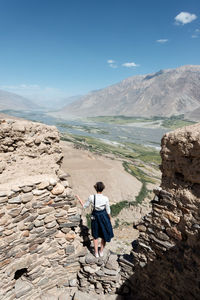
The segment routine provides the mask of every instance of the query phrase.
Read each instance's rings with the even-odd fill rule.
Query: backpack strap
[[[96,195],[94,193],[94,206],[93,210],[95,210],[96,202]]]

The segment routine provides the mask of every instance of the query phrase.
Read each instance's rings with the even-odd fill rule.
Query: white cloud
[[[133,62],[125,62],[127,63],[123,63],[122,66],[129,68],[136,67],[140,66],[139,65]]]
[[[168,39],[159,39],[155,41],[159,43],[162,44],[163,44],[169,41]]]
[[[186,12],[182,12],[178,14],[175,18],[176,24],[178,25],[182,24],[182,25],[190,23],[196,19],[197,19],[197,16],[194,14],[193,14]]]
[[[116,69],[114,68],[118,68],[119,67],[115,64],[111,64],[109,65],[110,67]]]
[[[197,38],[200,37],[200,29],[195,29],[195,30],[191,37],[193,38]]]
[[[108,60],[107,61],[108,64],[112,64],[116,62],[115,61],[110,59]]]
[[[118,67],[116,62],[117,61],[111,59],[107,60],[108,65],[112,68],[117,68]]]

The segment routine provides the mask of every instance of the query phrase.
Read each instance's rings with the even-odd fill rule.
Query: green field
[[[140,161],[154,165],[159,165],[161,161],[160,155],[158,151],[156,149],[133,143],[115,143],[103,141],[99,139],[91,137],[75,135],[65,134],[66,133],[62,134],[62,140],[68,141],[72,142],[80,147],[99,154],[112,154],[118,157],[133,160],[140,160]]]
[[[57,123],[56,126],[57,126],[68,129],[75,129],[80,131],[84,131],[88,133],[96,133],[104,135],[105,134],[109,134],[109,132],[102,129],[98,129],[100,128],[84,125],[72,125],[65,123]]]
[[[147,167],[150,166],[157,170],[158,166],[161,162],[160,154],[156,149],[132,143],[127,143],[121,144],[103,141],[99,139],[85,136],[72,135],[68,134],[62,134],[62,140],[73,142],[76,147],[88,150],[92,152],[100,155],[105,154],[110,154],[114,156],[113,158],[120,158],[123,162],[123,166],[126,171],[130,174],[138,179],[142,183],[142,187],[138,195],[135,199],[135,201],[129,201],[125,199],[118,203],[111,205],[111,214],[114,218],[119,214],[121,210],[130,206],[131,205],[136,205],[141,204],[144,199],[148,196],[149,192],[147,188],[147,183],[155,184],[160,179],[154,176],[150,176]],[[87,218],[89,226],[90,221],[89,214]],[[147,172],[143,171],[146,170]]]
[[[147,122],[152,121],[152,119],[146,118],[134,117],[130,117],[121,115],[119,116],[103,116],[91,117],[87,118],[89,121],[98,122],[113,124],[121,124],[136,123]]]
[[[96,122],[114,124],[124,125],[134,123],[150,123],[154,126],[157,125],[162,127],[171,129],[175,129],[194,124],[197,123],[192,121],[184,119],[184,115],[178,115],[169,117],[165,117],[157,116],[151,118],[139,117],[131,117],[120,115],[122,116],[105,116],[91,117],[87,119],[94,122]]]

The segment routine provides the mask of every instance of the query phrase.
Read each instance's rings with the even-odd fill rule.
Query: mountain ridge
[[[14,93],[9,92],[2,90],[0,90],[0,111],[7,110],[26,110],[37,109],[40,107],[32,101],[26,98]]]
[[[157,72],[143,75],[138,75],[126,78],[120,82],[97,91],[93,91],[82,97],[77,101],[64,107],[61,111],[57,112],[57,116],[75,116],[80,117],[106,115],[108,116],[119,115],[143,117],[164,116],[168,116],[180,114],[188,114],[200,107],[200,65],[187,65],[172,69],[161,70]]]

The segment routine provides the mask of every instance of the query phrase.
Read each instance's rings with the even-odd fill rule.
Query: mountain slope
[[[57,115],[62,116],[89,116],[112,115],[139,116],[144,116],[148,117],[155,116],[170,116],[176,114],[181,114],[188,113],[200,107],[200,66],[184,66],[176,69],[172,69],[162,70],[156,73],[146,75],[134,76],[126,79],[117,84],[108,87],[104,89],[92,92],[71,104],[63,108]]]
[[[16,94],[1,90],[0,91],[0,110],[27,110],[36,109],[39,107],[31,101],[23,97]]]

